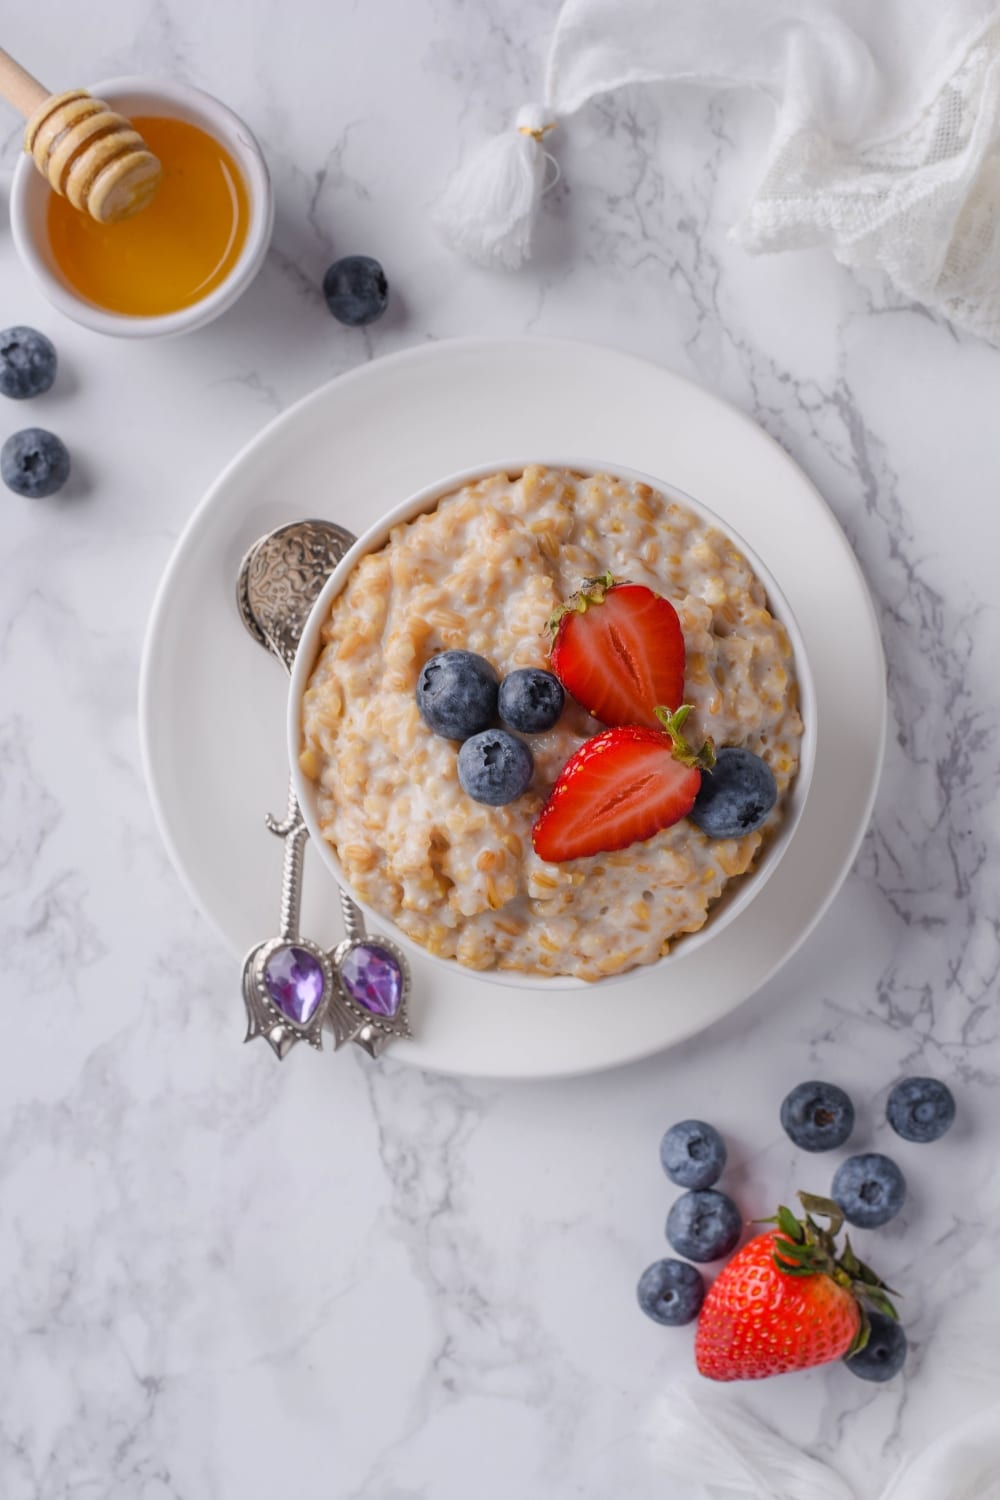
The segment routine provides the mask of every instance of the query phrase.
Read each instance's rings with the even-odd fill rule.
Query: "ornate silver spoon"
[[[395,942],[367,937],[362,912],[339,886],[346,937],[331,954],[299,934],[303,853],[307,831],[290,781],[286,817],[280,821],[268,814],[266,826],[285,842],[280,935],[255,946],[243,962],[243,991],[248,1017],[247,1040],[263,1034],[280,1059],[301,1039],[320,1049],[323,1022],[333,1030],[335,1050],[351,1039],[373,1055],[393,1036],[409,1036],[407,1009],[411,982],[406,958]],[[247,631],[291,671],[301,632],[324,582],[355,539],[347,530],[327,521],[309,520],[287,524],[257,540],[244,556],[237,580],[237,607]]]

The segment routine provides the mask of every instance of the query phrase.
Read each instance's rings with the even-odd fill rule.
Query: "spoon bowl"
[[[356,540],[352,533],[332,522],[312,519],[286,524],[256,541],[243,558],[237,586],[237,604],[243,623],[259,642],[267,646],[290,673],[301,634],[313,606],[327,579]]]

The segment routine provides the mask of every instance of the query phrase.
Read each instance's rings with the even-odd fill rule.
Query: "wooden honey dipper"
[[[100,222],[114,222],[128,217],[144,208],[152,198],[162,177],[162,166],[127,120],[106,105],[81,88],[54,95],[0,48],[0,94],[26,118],[24,148],[54,191],[66,197],[72,205]]]

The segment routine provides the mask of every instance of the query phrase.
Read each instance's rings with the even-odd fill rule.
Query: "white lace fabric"
[[[901,293],[944,315],[955,324],[996,342],[1000,340],[1000,23],[975,40],[955,70],[909,124],[891,136],[839,144],[814,124],[776,131],[763,179],[734,235],[746,249],[757,252],[828,244],[843,265],[881,269]]]

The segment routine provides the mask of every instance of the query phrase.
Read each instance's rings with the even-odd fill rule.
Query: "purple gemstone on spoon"
[[[269,994],[277,1007],[288,1017],[300,1025],[306,1025],[314,1015],[323,997],[325,982],[322,966],[314,955],[304,949],[292,945],[276,949],[268,958],[264,967],[264,980]]]
[[[340,976],[346,992],[353,1001],[374,1014],[390,1017],[396,1016],[402,996],[403,976],[399,963],[389,951],[372,943],[358,944],[349,950],[340,967]]]

